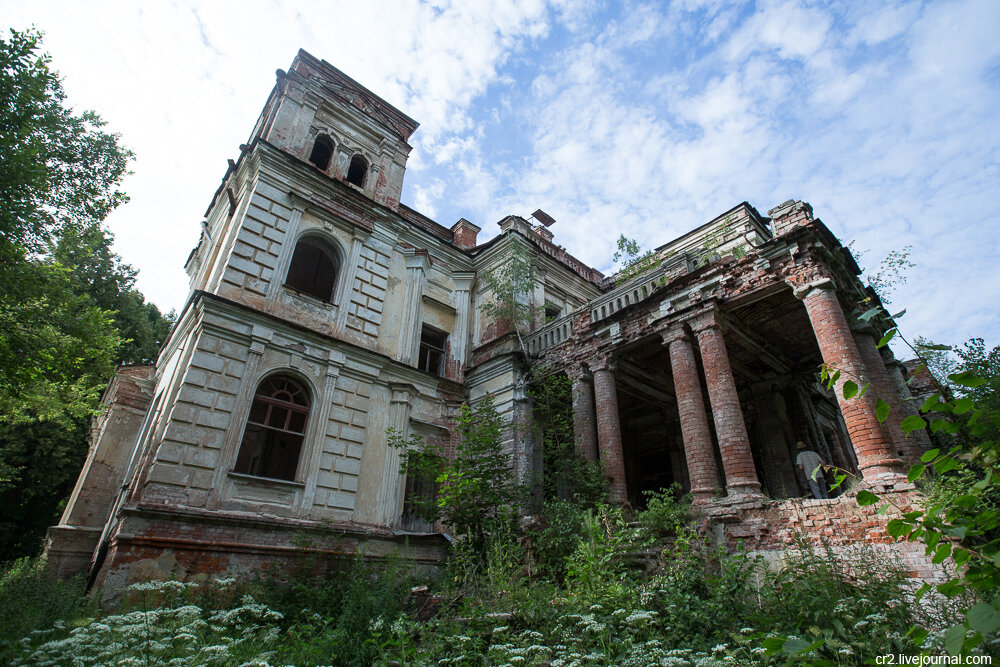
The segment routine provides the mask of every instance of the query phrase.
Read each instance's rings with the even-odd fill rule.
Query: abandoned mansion
[[[648,271],[606,277],[554,243],[547,213],[501,219],[500,234],[480,244],[479,227],[463,218],[447,228],[399,202],[414,121],[329,64],[300,51],[287,72],[281,71],[261,115],[208,206],[200,240],[187,261],[191,293],[155,365],[121,367],[105,392],[106,411],[94,423],[89,455],[59,524],[48,531],[48,566],[63,575],[86,571],[109,591],[143,578],[247,572],[306,553],[332,556],[359,553],[375,558],[397,552],[430,566],[446,552],[448,527],[428,522],[413,511],[415,495],[435,492],[432,485],[400,475],[400,453],[387,443],[387,428],[448,448],[456,446],[459,407],[491,394],[507,426],[505,444],[517,479],[526,482],[544,475],[544,458],[525,375],[540,364],[570,378],[576,452],[600,465],[615,502],[639,506],[645,492],[678,483],[690,492],[707,528],[725,543],[740,539],[760,552],[779,552],[797,531],[836,544],[862,539],[900,551],[917,576],[924,574],[919,554],[884,537],[884,517],[846,497],[810,500],[808,482],[796,466],[796,442],[906,502],[915,493],[902,472],[929,444],[921,431],[905,438],[896,420],[878,421],[875,396],[886,398],[895,416],[914,412],[904,369],[878,341],[884,332],[856,317],[878,298],[859,281],[856,261],[803,201],[786,201],[763,215],[744,201],[658,249]],[[518,249],[531,258],[534,291],[523,296],[539,315],[522,333],[480,306],[495,300],[486,277]],[[822,362],[871,385],[873,390],[849,400],[819,383]]]

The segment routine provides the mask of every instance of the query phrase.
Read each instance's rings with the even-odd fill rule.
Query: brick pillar
[[[723,337],[714,313],[708,313],[693,324],[697,333],[723,467],[728,495],[761,495],[761,487],[757,476],[740,402]]]
[[[595,415],[593,379],[581,365],[574,372],[572,388],[572,403],[574,426],[574,440],[577,453],[584,458],[590,461],[598,461],[597,434],[595,427]]]
[[[904,416],[919,415],[918,410],[903,372],[902,363],[897,360],[888,347],[884,347],[879,351],[882,358],[893,386],[900,399]],[[927,451],[933,447],[928,431],[924,429],[919,429],[910,433],[909,437],[916,439],[917,445],[921,452]]]
[[[854,329],[853,335],[868,373],[867,379],[871,384],[869,391],[874,391],[876,399],[881,397],[890,407],[890,415],[882,425],[889,435],[894,445],[894,452],[908,465],[918,463],[921,452],[914,437],[906,437],[899,425],[905,415],[899,395],[892,383],[882,358],[877,348],[873,330],[868,325]]]
[[[874,393],[868,392],[863,397],[843,398],[842,386],[849,378],[856,382],[867,375],[862,356],[851,334],[849,326],[830,279],[823,279],[812,284],[796,288],[794,292],[804,303],[823,358],[827,365],[840,371],[841,375],[835,387],[835,394],[847,427],[848,433],[858,459],[858,467],[867,481],[893,483],[898,481],[902,464],[895,454],[892,440],[877,420]]]
[[[602,470],[610,485],[610,495],[613,502],[624,505],[628,504],[624,465],[624,460],[613,366],[607,359],[592,364],[596,410],[597,432]]]
[[[677,402],[688,474],[695,503],[708,502],[719,490],[719,476],[694,353],[690,338],[679,326],[663,336],[669,349],[671,369]]]

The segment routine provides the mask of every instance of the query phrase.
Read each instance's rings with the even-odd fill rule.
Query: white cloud
[[[1000,254],[994,205],[1000,173],[1000,126],[994,118],[1000,97],[1000,43],[992,34],[1000,23],[1000,4],[987,0],[847,6],[788,1],[738,5],[720,0],[678,2],[662,12],[649,5],[560,0],[548,7],[538,2],[405,2],[320,6],[301,14],[287,3],[140,4],[18,3],[0,0],[9,22],[23,27],[33,20],[51,33],[46,41],[75,104],[100,110],[140,156],[126,186],[134,201],[111,218],[121,254],[141,268],[140,287],[163,306],[180,305],[186,282],[180,268],[197,235],[197,221],[236,147],[247,135],[280,67],[287,66],[299,45],[331,62],[420,122],[408,166],[406,193],[417,209],[451,223],[462,215],[485,227],[481,239],[496,233],[492,223],[507,214],[544,209],[557,218],[556,241],[588,263],[607,269],[616,237],[623,233],[649,246],[659,245],[746,199],[763,210],[792,197],[806,199],[837,235],[872,250],[863,261],[874,266],[887,251],[911,243],[918,268],[893,302],[909,308],[906,323],[916,333],[954,342],[979,332],[1000,342]]]

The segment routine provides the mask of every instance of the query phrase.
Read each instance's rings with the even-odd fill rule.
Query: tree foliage
[[[879,422],[895,418],[906,435],[923,429],[938,436],[939,446],[924,453],[906,474],[909,482],[925,480],[932,475],[949,486],[947,493],[931,493],[923,507],[906,511],[895,505],[892,496],[861,488],[856,495],[859,505],[879,505],[882,513],[895,506],[900,515],[888,521],[887,530],[891,537],[921,542],[936,565],[950,559],[957,568],[948,580],[935,585],[926,582],[917,592],[917,600],[932,589],[949,598],[972,600],[964,612],[964,620],[945,630],[943,644],[950,655],[967,654],[1000,632],[1000,512],[997,508],[1000,495],[1000,409],[997,390],[1000,385],[1000,347],[987,352],[981,339],[972,339],[960,353],[960,367],[946,379],[934,377],[938,390],[920,405],[919,415],[894,415],[880,398]],[[885,320],[889,328],[877,346],[882,347],[895,337],[906,345],[922,360],[923,369],[928,365],[922,353],[948,351],[951,347],[926,343],[914,346],[894,326],[901,313],[891,316],[883,308],[873,308],[861,315],[861,320]],[[858,383],[847,381],[841,386],[845,399],[859,394]],[[824,367],[823,376],[832,389],[840,373]],[[911,633],[920,644],[928,635],[928,629],[916,628]],[[837,485],[851,474],[839,470]]]
[[[497,321],[498,325],[508,326],[515,331],[519,339],[536,324],[537,309],[533,301],[533,295],[537,282],[534,264],[528,250],[521,239],[515,236],[510,241],[501,258],[492,268],[482,274],[481,279],[488,291],[493,296],[490,300],[480,303],[479,310],[488,317]]]
[[[503,448],[504,425],[490,394],[471,407],[467,403],[461,407],[456,426],[461,438],[452,457],[440,444],[425,444],[419,436],[405,437],[390,428],[389,445],[401,450],[401,474],[436,479],[437,492],[433,500],[428,499],[419,509],[426,519],[442,521],[458,535],[470,542],[477,553],[484,554],[491,531],[498,529],[499,523],[510,521],[514,516],[521,493],[513,478],[511,457]]]
[[[34,31],[12,32],[0,42],[0,500],[8,510],[0,521],[0,560],[36,552],[45,526],[54,522],[86,454],[89,420],[98,411],[100,394],[116,362],[137,363],[153,361],[171,324],[133,288],[135,271],[111,251],[111,234],[101,226],[105,216],[128,199],[119,187],[133,156],[94,112],[75,113],[67,104],[61,84],[46,55],[39,55],[40,35]]]

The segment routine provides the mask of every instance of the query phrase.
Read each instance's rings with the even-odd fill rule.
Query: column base
[[[760,483],[755,481],[742,481],[727,484],[726,491],[728,497],[763,497]]]
[[[864,463],[858,466],[865,481],[874,483],[886,478],[893,477],[901,477],[905,482],[904,463],[898,459],[884,459]]]

